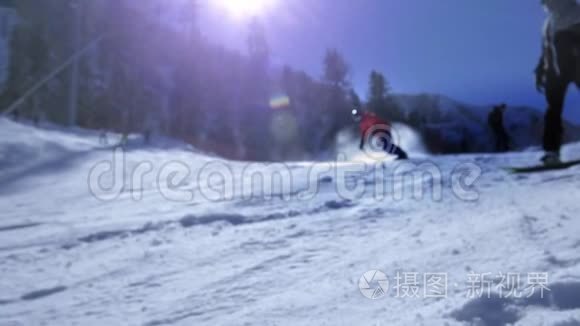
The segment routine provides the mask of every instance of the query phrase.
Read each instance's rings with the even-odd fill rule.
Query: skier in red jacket
[[[382,143],[382,149],[389,154],[396,155],[398,160],[403,160],[408,158],[407,153],[394,143],[391,131],[391,128],[390,124],[373,113],[368,111],[362,112],[355,108],[352,112],[353,117],[355,121],[359,122],[359,126],[361,134],[361,139],[359,147],[362,151],[366,141],[370,141],[374,137],[378,137]]]

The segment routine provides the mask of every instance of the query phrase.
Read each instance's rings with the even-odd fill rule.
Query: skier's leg
[[[397,145],[393,145],[393,150],[392,154],[397,155],[397,159],[402,160],[408,159],[408,154],[402,149],[398,146]]]
[[[407,159],[408,159],[408,154],[402,149],[397,145],[392,142],[392,140],[388,140],[384,139],[383,142],[383,150],[388,153],[394,155],[396,155],[398,160]]]
[[[493,129],[493,138],[495,147],[494,148],[494,152],[499,153],[503,151],[503,138],[501,130],[496,125]]]
[[[506,152],[509,151],[509,137],[506,131],[504,130],[502,130],[501,135],[501,148],[502,152]]]
[[[563,130],[562,115],[564,102],[568,86],[575,78],[576,72],[576,50],[578,39],[572,31],[558,33],[555,38],[555,46],[556,48],[559,73],[552,71],[548,73],[545,90],[548,107],[545,117],[544,135],[543,144],[544,149],[547,153],[546,159],[558,158],[562,142]]]
[[[580,47],[580,24],[576,24],[570,29],[571,31],[574,35],[574,44],[575,44],[573,53],[574,53],[573,57],[574,71],[574,75],[572,76],[571,77],[574,82],[579,90],[580,88],[580,55],[579,51]]]
[[[408,157],[407,153],[394,143],[392,135],[389,131],[381,130],[377,130],[372,136],[379,136],[382,143],[382,150],[390,154],[395,155],[400,159],[407,159]]]
[[[562,82],[561,80],[551,81],[551,85],[547,85],[546,90],[546,95],[548,106],[545,116],[545,120],[543,144],[544,149],[546,152],[559,153],[561,145],[563,132],[562,121],[562,113],[565,96],[568,83]]]

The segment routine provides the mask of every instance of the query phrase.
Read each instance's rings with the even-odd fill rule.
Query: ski
[[[530,173],[550,171],[557,170],[562,170],[567,169],[580,164],[580,160],[575,160],[553,164],[545,165],[546,164],[541,164],[533,166],[523,167],[506,167],[507,170],[513,173]]]

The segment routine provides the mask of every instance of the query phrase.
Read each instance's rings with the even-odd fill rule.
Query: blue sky
[[[542,109],[546,106],[543,97],[535,91],[533,73],[540,51],[541,29],[545,15],[538,0],[491,0],[481,1],[447,0],[278,0],[276,5],[260,16],[267,28],[268,40],[272,49],[274,63],[289,64],[318,78],[322,73],[322,58],[327,47],[337,47],[344,55],[352,69],[351,81],[361,96],[365,96],[368,73],[375,68],[387,76],[395,92],[413,93],[426,92],[441,93],[466,102],[483,105],[504,102],[514,105],[529,105]],[[233,48],[245,49],[246,20],[234,18],[215,6],[208,5],[203,9],[202,31],[217,41]],[[580,122],[580,97],[572,87],[565,113],[567,118]]]

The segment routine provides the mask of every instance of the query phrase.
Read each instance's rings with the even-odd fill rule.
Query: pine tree
[[[350,116],[351,108],[349,98],[349,82],[348,78],[349,72],[349,67],[343,56],[335,49],[328,49],[323,60],[324,66],[324,84],[321,89],[324,103],[320,118],[320,129],[321,137],[319,146],[323,148],[330,148],[334,145],[335,135],[351,121]]]
[[[373,70],[370,75],[369,80],[369,85],[368,102],[371,109],[376,112],[380,112],[384,110],[386,105],[386,100],[388,91],[390,90],[388,84],[384,75],[378,72]]]
[[[347,86],[347,78],[349,71],[348,65],[342,55],[335,49],[328,49],[325,55],[324,62],[324,75],[325,81],[336,87],[342,87]]]
[[[44,36],[45,26],[46,21],[43,12],[47,5],[46,3],[39,3],[33,0],[20,0],[16,2],[15,8],[19,17],[19,21],[12,33],[10,46],[11,50],[9,74],[5,90],[0,101],[3,108],[11,104],[21,97],[47,70],[49,59],[48,43]],[[30,102],[25,105],[21,105],[18,110],[26,115],[30,115],[30,110],[26,110],[26,107],[30,107]]]
[[[360,98],[354,89],[350,89],[349,95],[350,101],[352,105],[353,109],[360,109],[362,105],[361,99]]]
[[[263,159],[267,156],[267,152],[262,149],[271,147],[270,139],[272,138],[269,132],[271,113],[268,103],[271,91],[270,86],[269,71],[270,51],[264,26],[258,19],[254,19],[248,26],[248,36],[247,41],[249,61],[247,65],[247,70],[243,73],[242,84],[242,106],[243,114],[239,115],[240,128],[245,130],[244,144],[246,149],[253,154],[254,159]]]
[[[396,103],[390,95],[391,89],[390,84],[382,73],[373,70],[370,74],[369,79],[368,104],[371,110],[391,121],[402,121],[402,115]]]
[[[349,65],[336,49],[329,49],[323,59],[323,80],[316,80],[304,72],[287,67],[281,74],[271,67],[266,27],[256,20],[249,24],[246,53],[239,53],[214,44],[203,38],[196,27],[197,13],[194,0],[178,2],[119,0],[83,0],[82,45],[101,39],[80,59],[79,108],[78,122],[85,127],[114,130],[126,133],[151,131],[151,124],[156,124],[161,132],[223,155],[245,159],[272,159],[275,149],[271,130],[281,125],[272,123],[272,117],[283,116],[298,129],[296,141],[284,143],[283,154],[300,148],[311,157],[330,150],[339,131],[352,123],[350,113],[353,107],[362,105],[359,97],[349,86]],[[69,59],[75,48],[73,40],[74,12],[70,4],[80,0],[17,0],[23,23],[15,33],[12,72],[3,98],[16,97],[29,87],[29,83],[43,76]],[[44,87],[36,100],[40,107],[47,110],[52,121],[65,123],[69,90],[70,70],[66,69]],[[268,102],[275,91],[283,90],[290,98],[290,104],[284,111],[271,109]],[[166,11],[177,11],[174,19],[162,19]],[[178,3],[184,3],[183,10],[174,10]],[[34,99],[22,107],[31,107]],[[305,158],[298,153],[295,158]]]

